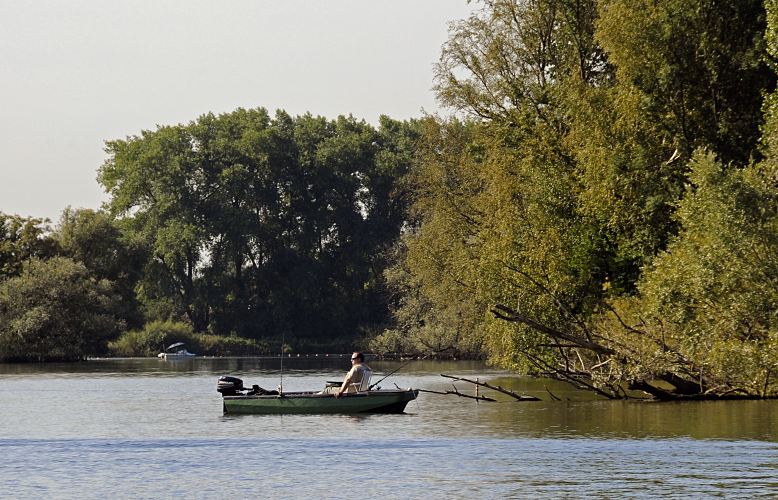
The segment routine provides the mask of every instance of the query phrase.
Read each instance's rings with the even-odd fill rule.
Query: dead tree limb
[[[438,391],[422,389],[418,389],[419,392],[431,393],[436,394],[445,395],[449,395],[449,394],[471,399],[475,399],[481,401],[496,402],[495,399],[484,396],[472,396],[459,392],[455,386],[453,391]]]
[[[551,392],[546,385],[544,385],[544,389],[546,390],[553,400],[557,401],[561,401],[561,399]]]
[[[570,384],[578,389],[591,391],[609,399],[620,399],[620,395],[609,393],[596,386],[592,383],[586,381],[584,378],[592,378],[586,374],[577,374],[566,369],[554,368],[544,361],[526,352],[524,353],[532,363],[548,376],[552,377]]]
[[[522,323],[557,340],[562,340],[573,343],[580,347],[588,349],[598,354],[611,355],[616,354],[614,350],[608,347],[601,345],[578,336],[553,329],[519,313],[519,312],[500,304],[496,304],[491,312],[497,318],[512,322]]]
[[[587,339],[591,340],[591,335],[584,322],[579,319],[578,315],[574,314],[564,303],[559,297],[539,281],[526,272],[517,267],[512,266],[506,263],[507,268],[523,276],[542,292],[551,297],[558,309],[564,312],[571,320],[577,324],[586,335]]]
[[[510,396],[519,401],[540,401],[540,399],[533,396],[520,395],[511,390],[503,388],[499,386],[494,386],[485,382],[481,382],[470,379],[460,377],[456,377],[444,374],[440,374],[443,377],[466,382],[485,387]]]

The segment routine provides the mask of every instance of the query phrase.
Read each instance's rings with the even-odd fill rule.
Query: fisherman
[[[352,367],[346,375],[342,384],[338,391],[334,394],[337,399],[353,385],[359,387],[365,379],[366,376],[369,379],[372,373],[370,368],[364,364],[364,354],[360,352],[354,352],[351,357]]]

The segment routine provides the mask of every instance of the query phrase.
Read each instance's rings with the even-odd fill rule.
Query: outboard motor
[[[217,383],[217,391],[224,396],[232,396],[237,395],[244,390],[243,382],[240,378],[225,375],[220,377]]]

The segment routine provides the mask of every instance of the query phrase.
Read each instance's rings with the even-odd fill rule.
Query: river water
[[[511,375],[476,362],[412,362],[380,385],[442,390],[452,389],[452,381],[439,376],[444,373],[487,381],[544,399],[539,402],[516,402],[485,389],[480,392],[500,399],[495,404],[424,393],[400,415],[224,416],[216,384],[219,374],[237,375],[246,383],[274,389],[280,381],[279,359],[193,359],[173,362],[154,359],[96,360],[78,364],[50,365],[0,365],[0,498],[442,498],[515,498],[730,497],[735,498],[778,497],[778,401],[667,403],[602,401],[555,382]],[[319,389],[325,380],[340,379],[350,365],[347,358],[284,359],[283,387],[287,391]],[[400,366],[400,362],[373,361],[374,380]],[[473,385],[455,382],[459,391],[473,395]]]

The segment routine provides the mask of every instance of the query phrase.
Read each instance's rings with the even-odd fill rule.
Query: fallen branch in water
[[[501,386],[494,386],[487,383],[465,378],[460,377],[456,377],[444,374],[440,374],[443,377],[466,382],[485,387],[510,396],[519,401],[541,401],[537,397],[518,394],[511,390],[502,388]]]
[[[436,394],[447,395],[451,394],[457,396],[471,399],[475,399],[481,401],[496,402],[496,400],[485,396],[472,396],[459,392],[455,386],[453,391],[444,391],[446,392],[432,390],[418,389],[419,392],[423,392]]]
[[[544,385],[544,389],[546,390],[553,400],[557,401],[561,401],[561,399],[555,395],[550,391],[546,385]]]

